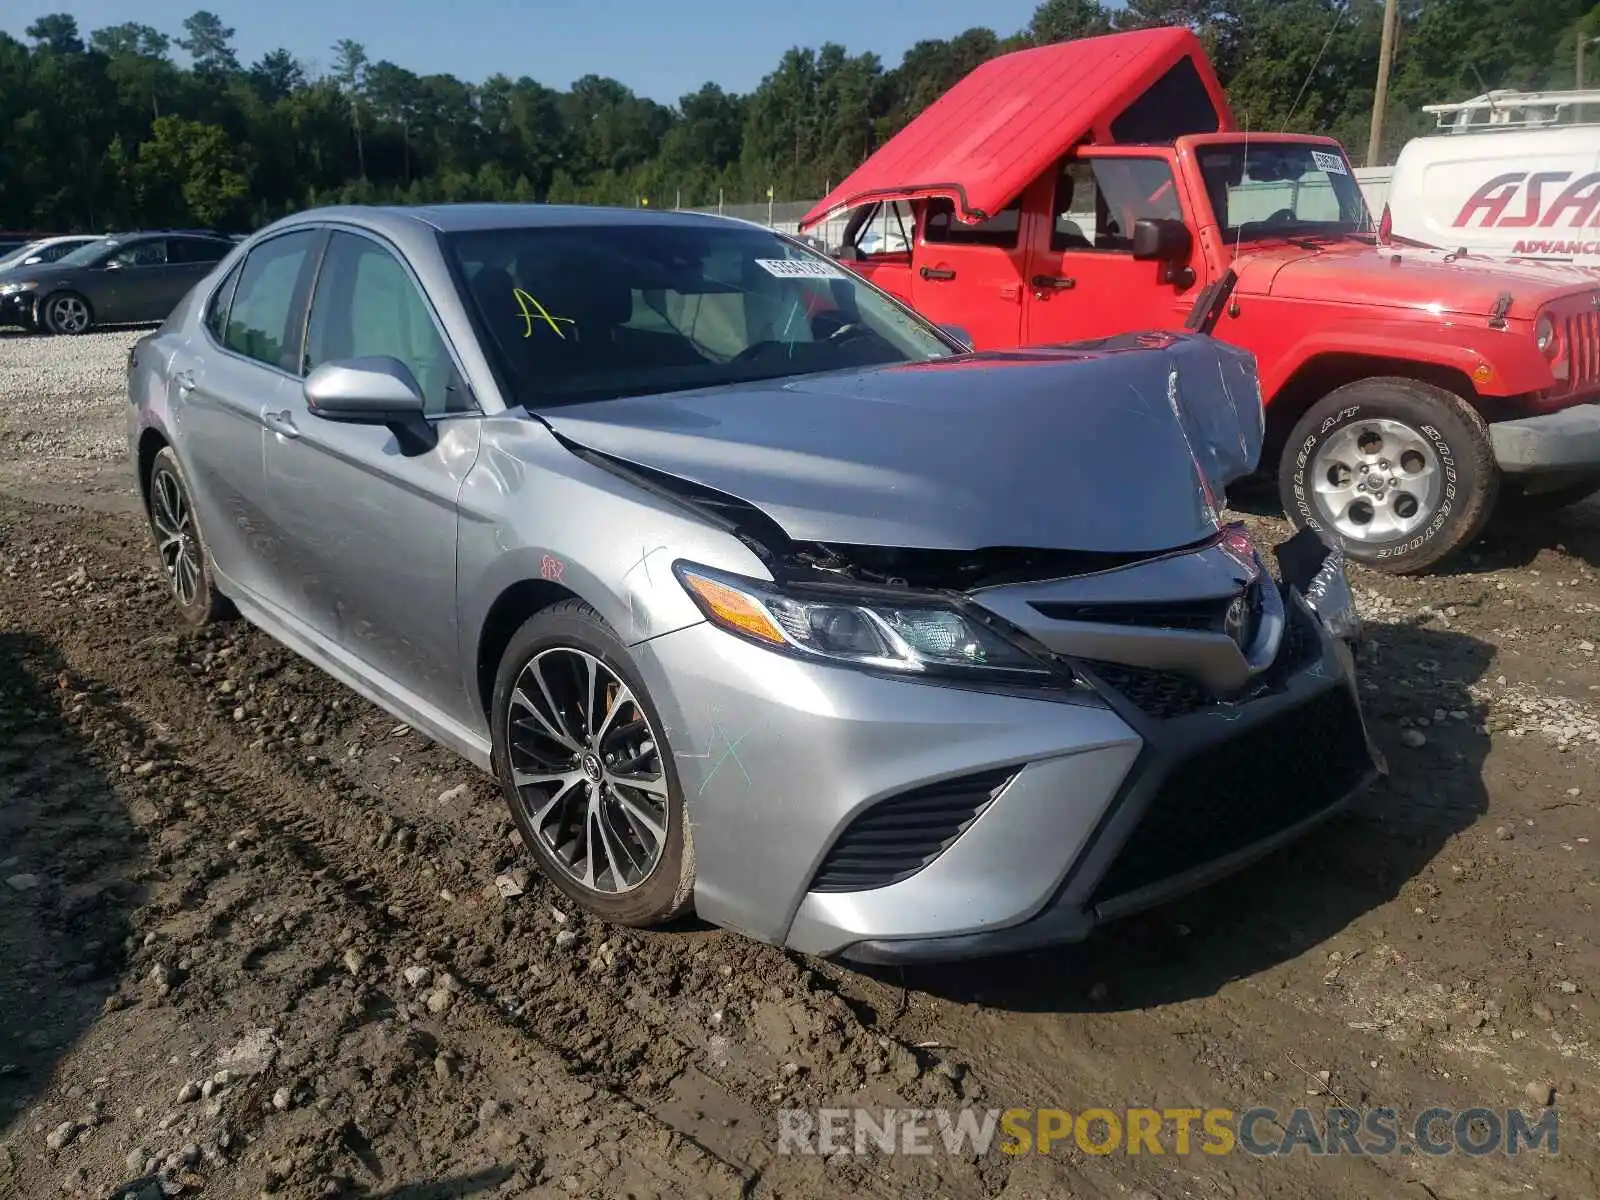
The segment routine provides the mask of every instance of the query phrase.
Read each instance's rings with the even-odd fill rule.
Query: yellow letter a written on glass
[[[525,323],[524,339],[532,336],[533,324],[536,318],[546,323],[557,336],[565,340],[565,334],[560,327],[561,324],[576,324],[571,318],[553,316],[535,297],[520,288],[514,290],[514,295]]]

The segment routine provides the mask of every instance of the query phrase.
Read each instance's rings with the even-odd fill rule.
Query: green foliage
[[[68,230],[167,224],[251,227],[308,205],[356,201],[412,203],[478,199],[703,205],[765,200],[816,198],[974,66],[1009,49],[1118,29],[1180,24],[1199,34],[1227,86],[1236,117],[1252,129],[1320,132],[1340,137],[1358,162],[1365,157],[1382,22],[1382,0],[1128,0],[1118,8],[1098,0],[1044,0],[1025,29],[1004,37],[985,27],[911,46],[897,67],[834,43],[789,50],[750,95],[734,95],[711,83],[668,106],[635,94],[617,80],[590,75],[560,91],[527,77],[495,75],[477,84],[369,58],[361,42],[340,38],[331,49],[332,70],[317,78],[281,48],[242,66],[232,45],[233,31],[214,12],[196,11],[175,36],[134,20],[83,34],[69,13],[44,14],[27,26],[25,43],[0,33],[0,227]],[[1463,98],[1490,87],[1572,86],[1578,42],[1600,37],[1600,7],[1591,0],[1400,0],[1401,21],[1385,132],[1386,157],[1427,124],[1418,111],[1424,103]],[[1588,47],[1587,83],[1600,84],[1600,44]]]

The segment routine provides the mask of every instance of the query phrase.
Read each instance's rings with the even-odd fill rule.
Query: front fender
[[[558,442],[544,425],[523,417],[486,418],[481,452],[461,491],[457,565],[458,599],[468,694],[476,694],[475,649],[495,604],[509,589],[533,580],[554,584],[590,604],[629,646],[698,623],[705,618],[670,570],[680,557],[755,578],[771,578],[757,556],[729,533],[579,457]]]
[[[1319,358],[1356,356],[1424,364],[1458,371],[1470,381],[1478,394],[1488,396],[1514,396],[1548,389],[1556,383],[1549,364],[1537,350],[1529,321],[1510,321],[1506,330],[1488,329],[1479,318],[1442,320],[1434,324],[1375,319],[1347,322],[1309,332],[1272,363],[1261,363],[1263,393],[1272,398],[1304,367]]]

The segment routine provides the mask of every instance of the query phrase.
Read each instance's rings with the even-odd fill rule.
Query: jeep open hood
[[[1221,129],[1231,128],[1231,116],[1199,40],[1185,28],[1159,28],[1070,41],[1006,54],[977,66],[881,147],[801,219],[802,231],[841,211],[876,201],[938,195],[951,198],[961,218],[975,222],[996,213],[1092,129],[1103,127],[1184,57],[1190,57],[1218,107]]]
[[[1236,266],[1240,276],[1240,291],[1298,300],[1410,308],[1474,316],[1488,316],[1503,292],[1513,297],[1507,316],[1533,319],[1540,308],[1551,300],[1600,288],[1600,275],[1581,267],[1552,263],[1508,262],[1480,257],[1458,257],[1442,250],[1355,245],[1345,242],[1314,249],[1276,245],[1256,251],[1246,245]]]
[[[1107,338],[1088,348],[1050,348],[960,356],[931,362],[767,381],[738,386],[534,409],[535,414],[569,442],[731,495],[761,510],[794,540],[915,549],[973,550],[1000,547],[1122,553],[1160,552],[1192,544],[1216,533],[1223,488],[1254,468],[1261,446],[1262,416],[1252,357],[1233,347],[1195,336],[1159,334]]]

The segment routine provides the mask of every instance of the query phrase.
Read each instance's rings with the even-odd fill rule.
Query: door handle
[[[300,437],[300,432],[294,422],[292,412],[286,409],[279,412],[272,412],[263,408],[261,419],[266,428],[286,438],[296,438]]]
[[[924,280],[937,281],[944,281],[951,280],[956,277],[956,273],[953,269],[933,268],[924,266],[919,269],[919,274]]]
[[[1034,275],[1030,281],[1032,286],[1037,289],[1069,290],[1075,287],[1075,280],[1070,277],[1064,277],[1045,275]]]
[[[180,399],[186,399],[196,386],[196,379],[192,370],[182,370],[174,375],[173,382]]]

